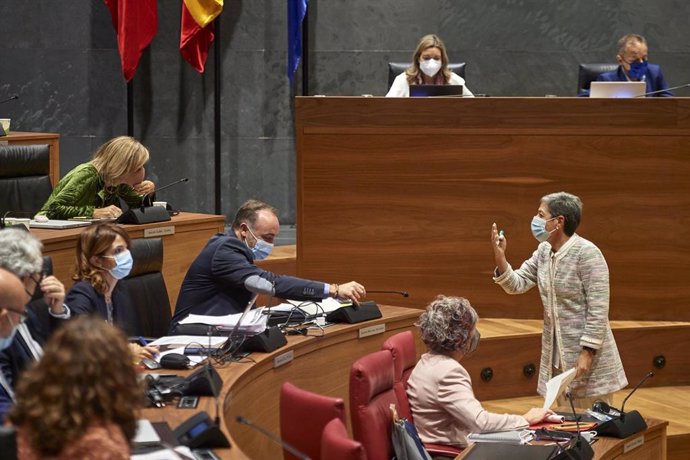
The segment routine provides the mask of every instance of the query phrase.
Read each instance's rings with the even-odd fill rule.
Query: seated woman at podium
[[[69,305],[73,315],[97,315],[108,323],[119,327],[130,336],[139,335],[138,316],[126,291],[118,288],[118,281],[129,274],[133,265],[133,261],[129,249],[131,242],[125,230],[114,224],[102,223],[85,228],[77,242],[75,274],[73,278],[76,282],[68,293],[64,303]],[[145,346],[132,343],[130,347],[137,364],[144,358],[150,358],[158,351],[155,347]]]
[[[441,39],[437,35],[429,34],[421,38],[414,52],[411,65],[407,70],[396,77],[386,97],[409,97],[409,85],[463,85],[463,97],[473,97],[472,93],[467,87],[463,78],[451,71],[448,67],[449,62],[445,46]]]
[[[17,430],[17,458],[24,459],[54,458],[59,459],[130,459],[130,440],[134,437],[137,424],[136,412],[142,400],[142,389],[138,383],[135,369],[131,364],[131,356],[124,334],[97,318],[83,317],[69,322],[59,329],[48,341],[41,360],[23,375],[16,392],[16,404],[8,417]]]
[[[421,338],[430,350],[422,356],[410,375],[407,391],[415,425],[423,442],[463,447],[467,445],[466,434],[474,433],[518,430],[540,422],[547,416],[554,414],[550,409],[533,408],[523,415],[499,414],[486,411],[474,396],[470,375],[460,362],[477,349],[480,339],[480,334],[477,327],[478,316],[468,300],[460,297],[438,296],[426,309],[417,322]]]
[[[144,179],[145,175],[144,165],[149,159],[149,151],[133,137],[121,136],[110,140],[101,146],[90,161],[77,166],[61,179],[37,215],[43,215],[50,219],[67,219],[76,217],[97,218],[118,218],[122,213],[121,200],[133,207],[140,206],[144,198],[154,192],[155,186],[153,182]]]

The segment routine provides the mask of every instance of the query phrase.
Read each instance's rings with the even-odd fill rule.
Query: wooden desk
[[[648,418],[646,420],[648,427],[644,432],[638,433],[627,438],[622,439],[607,437],[600,437],[592,446],[594,453],[593,460],[666,460],[666,428],[669,422]],[[472,448],[470,447],[457,456],[455,460],[462,460],[468,456]]]
[[[232,444],[232,448],[218,453],[225,459],[238,459],[242,458],[265,459],[283,458],[281,449],[254,430],[235,422],[236,415],[241,415],[279,436],[279,392],[283,382],[290,381],[301,388],[326,395],[343,398],[347,407],[350,367],[353,362],[368,353],[379,350],[387,337],[406,330],[415,330],[413,324],[419,316],[419,310],[388,306],[381,306],[383,318],[359,324],[350,325],[342,324],[329,327],[324,337],[289,336],[288,345],[271,353],[253,353],[250,357],[256,362],[230,363],[218,370],[223,379],[223,393],[222,425]],[[152,421],[167,421],[173,429],[196,412],[169,406],[163,409],[146,409],[142,415]],[[359,329],[385,325],[385,332],[359,339]],[[214,417],[213,398],[202,398],[198,410],[204,410]],[[275,360],[290,353],[294,355],[293,360],[279,367],[274,367]]]
[[[162,237],[164,246],[164,254],[163,273],[173,311],[181,284],[190,265],[213,234],[224,231],[224,216],[184,212],[172,217],[172,221],[140,225],[125,225],[124,227],[132,239],[148,237]],[[63,230],[32,229],[31,232],[41,240],[44,246],[43,253],[52,257],[54,274],[64,283],[67,289],[72,285],[72,277],[75,260],[76,243],[79,236],[85,227]]]
[[[60,178],[59,151],[59,143],[60,135],[56,133],[48,133],[20,132],[12,131],[6,136],[0,137],[0,145],[5,144],[34,145],[32,144],[48,144],[50,149],[50,173],[51,183],[54,188]]]
[[[611,300],[610,319],[690,321],[690,284],[684,281],[690,267],[690,236],[687,223],[690,219],[690,98],[608,99],[570,98],[419,98],[297,97],[295,102],[297,165],[297,276],[332,280],[344,272],[370,289],[403,289],[410,292],[408,300],[385,296],[380,300],[421,309],[438,294],[468,296],[481,317],[541,319],[544,311],[536,289],[522,296],[508,296],[491,280],[494,263],[489,237],[493,221],[506,231],[509,261],[516,267],[531,255],[537,245],[528,227],[543,195],[564,190],[580,196],[584,204],[582,223],[577,232],[600,247],[610,268]]]

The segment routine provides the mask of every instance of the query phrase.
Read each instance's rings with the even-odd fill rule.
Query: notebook
[[[59,220],[49,220],[41,222],[34,220],[30,220],[30,228],[51,229],[65,229],[88,226],[92,224],[90,221],[81,221]]]
[[[590,98],[632,98],[642,96],[646,91],[646,82],[642,81],[630,82],[606,82],[592,81],[590,88]]]
[[[491,443],[501,443],[515,445],[523,445],[531,442],[534,438],[534,432],[530,430],[525,429],[523,430],[505,431],[501,432],[477,433],[471,433],[467,435],[467,440],[476,443],[482,443],[486,442]]]

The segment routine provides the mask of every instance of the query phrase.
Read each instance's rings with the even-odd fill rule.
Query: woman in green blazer
[[[144,165],[149,160],[149,152],[143,145],[132,137],[122,136],[110,140],[101,146],[90,161],[77,166],[61,179],[38,214],[53,219],[67,219],[77,217],[100,218],[118,218],[122,213],[120,198],[130,206],[139,206],[146,195],[153,193],[155,189],[154,183],[144,179],[145,175]]]

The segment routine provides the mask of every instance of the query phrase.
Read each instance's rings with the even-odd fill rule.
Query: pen
[[[137,341],[140,345],[144,347],[148,346],[148,341],[144,338],[141,336],[140,335],[137,339]]]

